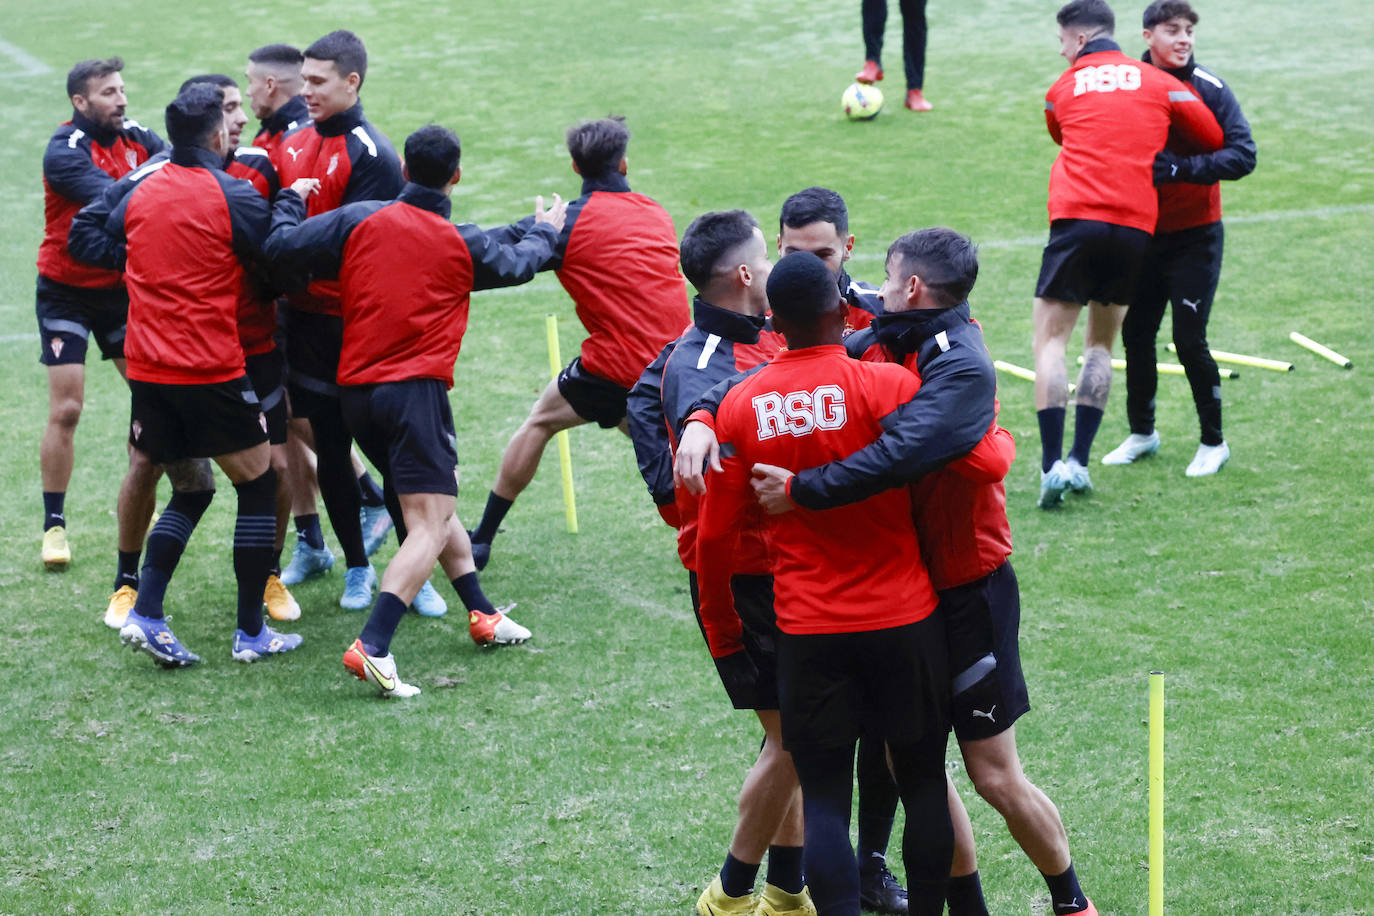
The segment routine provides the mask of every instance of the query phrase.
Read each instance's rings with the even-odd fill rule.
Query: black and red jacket
[[[304,177],[319,179],[321,185],[306,201],[306,217],[315,216],[358,201],[390,201],[396,198],[405,183],[401,169],[401,161],[388,138],[364,118],[361,102],[322,122],[309,121],[282,136],[272,159],[283,188],[289,188],[298,179]],[[340,292],[337,282],[320,280],[311,283],[308,289],[289,296],[290,305],[301,310],[334,315],[340,315]]]
[[[246,271],[239,305],[238,318],[240,340],[246,357],[269,352],[275,348],[274,336],[277,330],[277,308],[275,298],[276,291],[264,271]],[[256,147],[239,147],[227,162],[225,168],[230,175],[247,181],[269,202],[275,199],[280,189],[279,179],[266,150]]]
[[[690,323],[685,279],[680,272],[677,236],[670,216],[656,201],[632,191],[623,175],[613,172],[594,178],[584,178],[581,197],[570,203],[554,259],[545,269],[556,269],[558,278],[574,302],[576,313],[588,334],[581,347],[581,363],[589,371],[629,390],[666,343],[677,338]],[[511,228],[521,227],[534,220],[530,216]]]
[[[508,244],[470,224],[456,226],[450,221],[451,201],[443,192],[408,182],[395,200],[357,202],[306,220],[306,203],[288,187],[278,196],[265,252],[280,272],[308,272],[314,276],[337,278],[341,293],[343,337],[337,380],[340,385],[364,385],[419,378],[439,379],[452,388],[454,365],[468,321],[470,292],[529,281],[552,255],[557,233],[550,223],[532,223],[515,244]]]
[[[1248,123],[1232,91],[1221,79],[1198,65],[1192,57],[1183,68],[1164,70],[1193,90],[1212,112],[1223,130],[1223,147],[1211,153],[1197,153],[1172,140],[1166,149],[1179,154],[1169,181],[1158,186],[1159,214],[1156,233],[1167,233],[1219,222],[1222,216],[1220,180],[1238,180],[1251,173],[1256,165],[1256,146]],[[1147,63],[1153,63],[1147,49],[1141,59]]]
[[[67,241],[72,254],[83,261],[125,273],[130,300],[124,352],[130,379],[163,384],[214,384],[244,375],[244,355],[239,339],[237,316],[246,267],[256,268],[270,223],[270,205],[249,182],[233,178],[225,171],[223,158],[201,147],[174,147],[169,159],[147,164],[76,215]]]
[[[767,326],[764,318],[744,315],[711,305],[698,297],[693,302],[694,322],[679,338],[668,344],[642,374],[627,398],[628,423],[640,471],[659,510],[678,530],[678,551],[685,569],[696,571],[696,524],[699,513],[699,498],[684,489],[674,489],[672,459],[678,435],[690,407],[707,391],[721,381],[773,359],[785,346],[782,336]],[[733,557],[735,574],[767,574],[770,566],[761,518],[754,518],[741,538],[739,549]]]
[[[310,121],[305,100],[300,96],[295,96],[282,105],[278,110],[260,122],[260,128],[253,140],[253,146],[266,151],[269,156],[275,156],[276,150],[285,134]]]
[[[103,289],[119,286],[123,282],[119,272],[94,267],[75,260],[67,250],[68,231],[73,218],[82,207],[97,199],[117,179],[131,172],[167,146],[157,134],[128,119],[120,130],[114,131],[99,126],[78,112],[74,112],[72,120],[62,125],[49,141],[42,161],[45,205],[45,234],[40,247],[37,262],[38,273],[46,278],[75,287]]]

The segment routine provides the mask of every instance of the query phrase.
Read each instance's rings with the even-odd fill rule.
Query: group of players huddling
[[[126,117],[120,59],[81,61],[67,78],[74,115],[52,138],[44,158],[47,228],[39,257],[37,310],[52,407],[42,446],[46,565],[61,570],[70,562],[63,511],[90,333],[130,384],[129,471],[119,493],[118,573],[105,621],[130,645],[172,668],[200,660],[167,627],[162,605],[174,568],[215,492],[210,460],[233,482],[238,506],[232,557],[239,592],[232,658],[246,662],[295,649],[302,639],[265,624],[301,614],[286,586],[332,567],[314,506],[316,484],[347,562],[343,606],[372,611],[342,664],[388,697],[421,692],[400,678],[389,644],[408,606],[435,616],[447,607],[427,581],[437,560],[469,614],[470,637],[481,646],[521,643],[532,635],[486,597],[478,581],[499,527],[556,432],[588,421],[629,433],[656,508],[675,529],[697,619],[733,706],[756,711],[766,738],[741,792],[739,820],[723,867],[696,904],[700,916],[890,913],[986,914],[968,817],[944,770],[948,731],[954,731],[970,777],[1048,883],[1055,915],[1097,911],[1080,889],[1057,808],[1021,771],[1012,723],[1030,708],[1017,650],[1019,604],[1003,485],[1016,445],[997,421],[995,370],[967,301],[979,271],[975,246],[950,228],[917,229],[890,244],[881,288],[852,281],[844,269],[855,240],[839,193],[810,187],[786,199],[773,264],[758,220],[740,209],[703,213],[678,237],[667,212],[627,184],[629,131],[619,117],[580,123],[565,138],[582,193],[494,231],[450,222],[450,193],[461,178],[459,138],[442,126],[423,126],[405,139],[403,159],[361,110],[367,51],[354,33],[335,30],[305,49],[272,44],[249,55],[247,97],[262,126],[250,148],[238,145],[247,118],[237,81],[215,73],[189,78],[164,113],[168,142]],[[1112,40],[1114,16],[1102,0],[1074,0],[1059,11],[1061,50],[1071,65],[1047,96],[1047,125],[1062,149],[1050,180],[1051,231],[1035,299],[1037,396],[1044,452],[1040,505],[1089,488],[1085,465],[1110,382],[1110,346],[1131,301],[1150,304],[1135,327],[1126,316],[1130,376],[1131,437],[1105,461],[1124,464],[1159,448],[1152,417],[1154,340],[1166,301],[1174,301],[1174,332],[1203,420],[1202,474],[1221,468],[1220,403],[1204,333],[1221,259],[1218,180],[1253,169],[1254,145],[1231,92],[1190,56],[1196,14],[1184,0],[1158,0],[1145,12],[1146,63],[1127,58]],[[508,444],[479,525],[469,534],[455,516],[457,448],[448,396],[473,292],[522,282],[554,269],[588,332],[579,354],[544,391]],[[1063,349],[1080,309],[1090,303],[1088,345],[1079,382],[1074,450],[1060,461],[1067,388]],[[903,889],[884,860],[899,798],[906,812]],[[393,523],[400,546],[377,583],[369,558]],[[858,750],[859,855],[848,842],[856,746]],[[149,532],[157,481],[165,472],[173,494]],[[287,520],[295,515],[298,537],[291,564],[279,565]],[[354,443],[382,475],[379,489],[357,460]]]

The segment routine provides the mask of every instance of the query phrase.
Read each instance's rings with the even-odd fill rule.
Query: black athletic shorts
[[[103,359],[122,358],[128,309],[127,290],[122,286],[105,289],[88,289],[70,286],[39,275],[36,286],[36,311],[40,340],[40,363],[49,366],[85,363],[89,336],[93,334]]]
[[[1043,252],[1041,268],[1035,296],[1080,304],[1095,302],[1101,304],[1129,305],[1134,296],[1146,245],[1150,238],[1150,232],[1094,220],[1061,219],[1051,223],[1049,240]]]
[[[341,407],[345,423],[358,446],[396,493],[444,494],[456,496],[456,438],[445,382],[433,379],[411,379],[374,385],[341,386]]]
[[[200,385],[175,385],[129,380],[132,404],[129,442],[156,463],[164,464],[186,458],[211,458],[250,448],[267,441],[267,423],[256,394],[247,375],[226,382]]]
[[[865,734],[898,745],[912,744],[928,734],[944,735],[948,730],[949,682],[943,619],[934,612],[919,622],[899,627],[852,633],[797,635],[781,633],[778,657],[780,710],[784,745],[788,750],[846,746]]]
[[[281,351],[274,347],[271,351],[245,357],[246,372],[255,391],[258,395],[261,408],[266,418],[269,443],[273,445],[285,444],[287,434],[288,413],[285,392],[285,362]]]
[[[309,418],[320,412],[331,412],[336,409],[340,391],[337,382],[342,340],[342,321],[341,317],[288,308],[283,309],[286,341],[287,382],[293,416]]]
[[[951,685],[951,722],[958,740],[975,740],[995,736],[1010,727],[1030,706],[1019,655],[1019,587],[1009,560],[991,573],[970,583],[940,591],[938,612],[944,618]]]
[[[773,577],[769,575],[736,575],[731,578],[731,590],[742,626],[742,639],[745,651],[758,671],[753,684],[742,684],[726,678],[718,666],[718,673],[735,709],[777,710],[779,706],[777,682],[777,647],[779,635],[773,605]],[[701,618],[697,574],[689,571],[689,588],[694,612],[704,639],[705,633]]]
[[[595,422],[604,428],[615,428],[626,417],[628,390],[585,369],[580,357],[576,357],[557,377],[558,390],[579,416],[590,422]]]

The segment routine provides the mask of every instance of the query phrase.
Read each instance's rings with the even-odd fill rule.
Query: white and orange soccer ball
[[[882,91],[876,86],[854,82],[842,94],[842,110],[850,120],[863,121],[870,120],[876,117],[883,107],[884,99]]]

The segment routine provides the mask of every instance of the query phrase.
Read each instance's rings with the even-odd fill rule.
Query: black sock
[[[858,840],[857,851],[860,868],[881,866],[883,862],[871,862],[873,855],[883,859],[887,851],[899,798],[899,793],[888,766],[886,744],[881,738],[865,735],[859,739],[856,766],[856,782],[858,790]]]
[[[274,550],[276,523],[275,510],[276,474],[270,467],[262,475],[250,481],[233,485],[237,494],[238,506],[233,545],[233,564],[238,586],[237,625],[247,636],[254,637],[261,633],[263,624],[262,613],[263,593]]]
[[[140,587],[134,610],[141,616],[153,619],[163,619],[163,603],[167,586],[189,539],[201,517],[212,501],[214,490],[185,492],[175,491],[148,536],[143,567],[140,577]]]
[[[138,568],[141,551],[121,551],[117,551],[117,572],[114,587],[116,591],[121,587],[128,586],[137,590],[139,586],[139,579]]]
[[[1042,875],[1049,889],[1052,900],[1052,909],[1056,916],[1084,911],[1087,907],[1087,900],[1080,888],[1072,862],[1066,871],[1056,876]]]
[[[55,526],[65,527],[64,507],[65,491],[53,492],[43,491],[43,500],[45,513],[44,532]]]
[[[979,874],[976,870],[970,874],[950,878],[947,891],[948,912],[950,916],[989,916],[981,887]]]
[[[499,496],[493,491],[489,495],[480,524],[471,534],[471,540],[476,542],[490,544],[494,539],[500,524],[513,504],[513,500],[508,500]]]
[[[275,546],[275,537],[274,539],[274,546],[269,569],[269,575],[279,577],[281,573],[281,557],[282,549]]]
[[[319,550],[324,548],[324,543],[319,513],[295,516],[294,521],[297,532],[298,539],[306,542],[311,548]]]
[[[363,505],[369,507],[377,507],[384,506],[385,502],[383,492],[366,470],[357,478]]]
[[[1042,472],[1047,472],[1054,463],[1062,458],[1063,437],[1066,415],[1066,408],[1048,408],[1037,411],[1037,420],[1039,425],[1042,448]]]
[[[1091,448],[1105,411],[1098,408],[1077,404],[1075,414],[1075,432],[1070,457],[1080,465],[1087,467]]]
[[[485,595],[478,580],[477,572],[471,572],[450,581],[467,611],[476,610],[488,614],[495,613],[495,607]]]
[[[768,851],[767,883],[772,885],[790,894],[800,894],[805,884],[803,868],[803,846],[785,846],[771,845]]]
[[[728,852],[725,861],[720,873],[721,884],[725,894],[732,897],[739,897],[752,894],[760,866],[757,862],[753,864],[743,862]]]
[[[375,656],[384,656],[389,654],[389,646],[396,629],[407,610],[406,603],[393,593],[382,591],[378,596],[360,637],[368,654]]]

